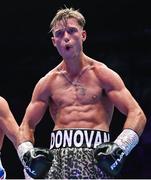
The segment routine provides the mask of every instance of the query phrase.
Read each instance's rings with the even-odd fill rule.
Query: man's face
[[[76,19],[72,18],[70,18],[66,20],[68,21],[61,21],[57,22],[56,26],[53,29],[53,34],[52,41],[54,45],[57,49],[59,53],[62,57],[66,59],[67,58],[71,58],[75,56],[78,56],[79,54],[83,49],[82,44],[83,46],[83,42],[86,38],[86,33],[78,23]]]

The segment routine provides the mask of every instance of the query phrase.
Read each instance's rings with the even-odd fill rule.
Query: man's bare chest
[[[54,103],[55,101],[55,104],[62,105],[68,105],[77,103],[80,104],[92,104],[97,102],[98,100],[99,102],[102,95],[102,89],[97,85],[93,83],[90,85],[89,85],[86,83],[79,83],[74,85],[72,84],[67,83],[62,86],[58,86],[54,92],[53,90],[52,99]]]
[[[60,73],[53,84],[54,84],[52,91],[52,99],[55,104],[62,105],[78,104],[82,105],[83,104],[91,104],[96,103],[100,100],[103,93],[103,90],[99,81],[97,77],[91,68],[89,68],[89,66],[82,70],[77,77],[73,79],[70,78],[66,72],[60,72]]]

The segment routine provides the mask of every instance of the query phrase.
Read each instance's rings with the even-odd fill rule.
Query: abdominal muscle
[[[70,129],[77,128],[98,129],[106,131],[109,131],[109,126],[111,119],[111,113],[108,114],[105,110],[100,110],[100,106],[94,105],[90,104],[92,105],[73,106],[65,107],[58,110],[56,115],[55,124],[54,130],[70,128]]]

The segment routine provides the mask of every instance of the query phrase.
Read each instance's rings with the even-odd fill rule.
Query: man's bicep
[[[25,114],[23,119],[23,123],[25,123],[29,126],[34,129],[37,124],[39,123],[43,116],[45,112],[48,105],[49,94],[47,93],[46,92],[44,87],[43,89],[44,85],[44,78],[42,78],[36,85],[33,91],[31,100],[28,106],[27,106]]]
[[[37,124],[39,123],[43,116],[46,110],[47,106],[47,104],[43,101],[38,100],[36,101],[31,101],[27,108],[23,119],[23,123],[27,123],[30,127],[34,129]]]
[[[125,115],[127,115],[130,110],[134,108],[137,104],[135,100],[129,91],[126,87],[122,87],[121,89],[117,89],[108,91],[108,95],[111,101],[117,109]]]

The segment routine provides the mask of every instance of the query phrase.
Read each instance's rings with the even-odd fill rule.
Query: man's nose
[[[66,30],[64,33],[64,41],[67,42],[69,41],[70,37],[68,36],[70,36]]]

